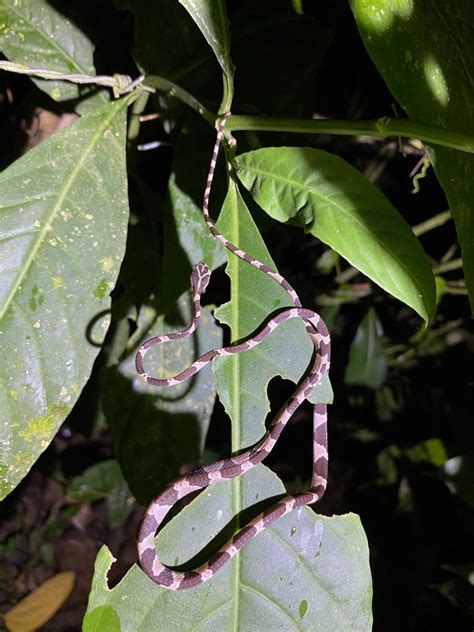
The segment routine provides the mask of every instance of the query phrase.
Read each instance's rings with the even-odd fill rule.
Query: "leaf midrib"
[[[233,361],[232,400],[234,402],[232,418],[232,452],[241,448],[241,419],[240,414],[241,410],[239,396],[241,390],[240,386],[240,357],[237,353]],[[234,268],[231,278],[236,279],[231,286],[231,302],[232,324],[232,339],[239,339],[240,333],[239,303],[237,299],[240,294],[240,261],[234,254],[228,252],[229,266]],[[239,553],[234,557],[232,589],[234,595],[233,602],[232,628],[234,632],[238,632],[239,628],[240,586],[241,562]],[[242,509],[242,487],[241,476],[232,479],[232,485],[233,515],[237,517],[237,525],[239,528],[239,516]],[[232,240],[238,245],[240,240],[239,231],[240,227],[238,210],[236,185],[230,180],[230,188],[233,192],[232,215]],[[239,402],[236,411],[235,402]]]
[[[45,237],[49,232],[56,217],[66,197],[70,191],[76,179],[77,175],[83,167],[84,163],[96,144],[98,140],[121,109],[114,107],[112,112],[97,129],[97,131],[86,146],[83,154],[75,164],[68,178],[62,191],[42,227],[38,232],[38,236],[31,249],[22,268],[22,272],[18,275],[0,311],[0,322],[3,320],[13,300],[32,265],[35,257],[38,251],[42,245]],[[124,106],[125,102],[121,105]]]

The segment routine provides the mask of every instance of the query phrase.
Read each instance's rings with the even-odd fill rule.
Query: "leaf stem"
[[[216,116],[208,110],[192,95],[176,84],[164,78],[154,75],[147,76],[143,82],[143,86],[153,88],[158,91],[164,92],[169,96],[176,97],[190,107],[199,113],[213,127],[215,126]]]
[[[227,136],[233,131],[267,131],[314,134],[357,135],[368,135],[381,137],[400,136],[418,138],[424,142],[431,143],[474,154],[474,136],[468,134],[431,126],[403,119],[384,117],[377,119],[362,121],[352,121],[333,119],[310,119],[240,116],[236,115],[229,118],[226,125]],[[194,96],[176,84],[162,77],[151,75],[145,78],[141,76],[134,80],[127,76],[120,75],[108,76],[92,76],[77,74],[62,73],[52,70],[40,68],[31,68],[14,62],[0,61],[0,70],[4,70],[52,80],[64,80],[82,84],[92,84],[113,88],[115,98],[134,91],[138,87],[146,91],[162,91],[179,99],[200,114],[211,126],[215,127],[217,117],[200,103]],[[233,90],[232,80],[224,73],[224,93],[222,105],[225,111],[230,106]]]
[[[387,117],[370,120],[353,121],[333,119],[313,119],[262,117],[249,116],[232,116],[227,120],[226,129],[230,131],[265,131],[316,134],[357,135],[368,135],[382,137],[400,136],[418,138],[424,142],[431,143],[474,154],[474,136],[465,133],[434,127],[405,119],[394,119]]]
[[[220,110],[223,114],[230,110],[233,98],[234,87],[233,82],[233,78],[228,76],[224,71],[223,73],[223,96],[221,105]]]

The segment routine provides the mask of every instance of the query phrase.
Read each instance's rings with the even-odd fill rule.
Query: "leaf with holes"
[[[86,632],[99,631],[106,624],[123,632],[137,630],[137,620],[148,629],[168,629],[206,631],[273,629],[319,631],[348,629],[364,631],[371,629],[371,585],[367,542],[358,518],[353,515],[330,518],[318,516],[309,508],[303,508],[274,523],[246,546],[208,582],[186,591],[171,592],[152,583],[138,567],[133,567],[112,591],[107,586],[107,573],[113,560],[106,547],[99,553],[84,628]],[[284,490],[276,476],[261,464],[241,477],[211,486],[162,529],[157,539],[158,553],[164,562],[172,566],[190,561],[191,568],[204,561],[230,537],[239,526],[280,497]],[[311,356],[311,344],[301,323],[290,321],[292,325],[283,336],[277,329],[270,337],[276,350],[260,345],[261,355],[254,350],[221,360],[215,369],[219,391],[233,420],[233,445],[239,447],[254,441],[262,435],[268,406],[266,389],[270,374],[280,374],[295,380],[305,371]],[[266,275],[230,254],[228,270],[232,280],[232,303],[219,310],[220,318],[231,323],[234,338],[253,332],[272,311],[289,303],[287,294]],[[219,220],[219,228],[231,239],[260,259],[274,266],[236,187],[232,183]],[[330,388],[327,382],[316,392],[323,401],[330,399]],[[244,296],[240,302],[234,299],[241,292]]]
[[[366,47],[393,94],[414,121],[470,134],[474,126],[474,81],[474,3],[468,2],[427,0],[423,2],[400,2],[396,0],[386,0],[383,4],[356,0],[351,0],[351,6]],[[462,251],[466,284],[469,294],[472,313],[474,309],[474,155],[442,147],[428,147],[437,176],[446,193],[455,224]]]
[[[277,375],[296,383],[310,366],[313,347],[301,319],[291,319],[282,324],[256,348],[228,358],[218,358],[214,363],[217,387],[220,398],[234,425],[234,431],[239,439],[232,447],[235,452],[254,443],[265,433],[265,419],[270,409],[270,405],[266,392],[269,381]],[[274,280],[234,255],[229,254],[227,272],[231,279],[231,301],[216,310],[216,318],[231,327],[233,340],[242,340],[261,328],[272,312],[292,304],[287,292]],[[236,186],[231,184],[218,223],[218,228],[230,241],[270,267],[276,269],[257,228]],[[327,403],[332,401],[332,391],[326,373],[320,384],[316,386],[310,398],[312,402]]]
[[[140,630],[192,630],[196,632],[275,630],[313,632],[342,631],[367,632],[372,629],[371,605],[372,591],[367,541],[358,517],[353,514],[337,517],[317,516],[310,508],[302,508],[275,522],[243,547],[238,556],[228,563],[208,582],[192,589],[174,592],[157,586],[136,566],[132,567],[121,581],[112,590],[108,587],[107,574],[114,560],[108,549],[104,546],[98,554],[83,630],[87,632],[100,632],[105,629],[132,632]],[[212,486],[162,530],[158,538],[158,550],[162,560],[171,565],[185,562],[213,541],[217,532],[223,528],[226,536],[235,527],[231,498],[235,501],[235,491],[232,480]],[[265,466],[259,465],[243,476],[240,488],[242,506],[252,508],[253,516],[264,499],[279,497],[284,491],[283,486]],[[212,551],[218,546],[214,541]]]
[[[427,322],[433,315],[435,307],[435,287],[433,275],[424,251],[407,223],[380,191],[355,169],[340,158],[324,151],[310,148],[283,147],[262,149],[239,155],[236,160],[237,175],[259,205],[274,219],[299,225],[328,245],[388,292],[411,307]]]
[[[34,68],[48,69],[63,73],[95,75],[93,60],[94,46],[85,34],[59,13],[45,0],[22,0],[16,3],[9,0],[0,0],[0,50],[9,60]],[[98,92],[95,87],[86,87],[64,81],[50,81],[32,78],[36,85],[57,102],[75,99],[91,91],[95,92],[77,108],[80,113],[84,113],[106,103],[109,99],[107,91],[102,90]]]
[[[110,292],[114,287],[124,252],[128,215],[127,183],[125,161],[126,99],[98,109],[47,139],[0,174],[0,356],[0,408],[2,415],[0,434],[0,486],[2,498],[15,487],[47,446],[76,401],[88,377],[109,325]]]
[[[197,462],[202,452],[215,399],[215,386],[210,366],[204,369],[191,379],[173,387],[157,387],[146,384],[136,372],[133,353],[117,366],[106,367],[102,375],[102,403],[111,433],[114,449],[130,488],[140,503],[148,503],[166,483],[179,475],[179,469],[183,464]],[[192,363],[194,359],[211,349],[222,347],[222,330],[216,324],[208,306],[204,307],[196,334],[184,339],[159,345],[150,349],[145,356],[145,366],[150,376],[169,377],[177,374]],[[152,308],[142,307],[137,324],[135,339],[144,340],[160,334],[184,329],[191,321],[191,309],[189,291],[179,298],[176,311],[165,319],[162,315],[156,318],[156,313]]]

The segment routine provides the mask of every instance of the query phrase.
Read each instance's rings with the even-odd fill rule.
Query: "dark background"
[[[466,578],[474,560],[472,538],[474,525],[471,456],[474,445],[472,355],[474,341],[467,296],[447,294],[442,299],[429,343],[409,343],[422,324],[417,315],[358,275],[350,280],[346,298],[341,298],[336,268],[324,274],[316,263],[327,248],[297,228],[273,224],[257,213],[257,219],[269,249],[282,272],[298,290],[305,306],[325,311],[330,302],[339,307],[332,326],[333,352],[331,379],[336,397],[330,409],[330,466],[328,491],[316,511],[326,514],[359,513],[369,541],[373,579],[374,630],[431,630],[470,631],[473,627],[473,587]],[[111,581],[117,581],[135,560],[134,537],[141,510],[136,504],[121,526],[111,529],[104,500],[82,503],[65,494],[68,483],[96,463],[114,457],[110,436],[100,411],[100,376],[110,347],[106,344],[96,363],[94,372],[76,407],[52,443],[23,482],[3,503],[0,530],[0,611],[5,611],[55,571],[74,569],[77,574],[76,589],[60,613],[45,626],[45,630],[79,630],[85,608],[95,556],[102,542],[107,544],[118,559],[111,572]],[[363,119],[402,114],[364,49],[346,1],[304,3],[304,15],[296,18],[289,1],[227,2],[233,37],[232,55],[237,68],[235,112],[276,115]],[[410,173],[423,154],[405,142],[405,155],[396,141],[336,136],[302,137],[272,134],[238,137],[241,150],[256,143],[313,145],[340,155],[363,172],[378,186],[412,226],[447,209],[446,198],[431,168],[421,183],[421,191],[413,196]],[[0,72],[0,164],[3,168],[50,132],[74,104],[58,107],[24,78]],[[119,11],[112,2],[89,0],[79,3],[52,2],[76,22],[96,44],[97,73],[121,72],[136,76],[132,53],[134,42],[132,13]],[[171,144],[137,157],[131,146],[130,194],[133,212],[140,218],[145,211],[136,178],[142,178],[156,195],[164,200],[176,141],[182,126],[195,121],[194,115],[178,107],[171,116],[175,126],[169,135],[159,120],[143,126],[140,141],[160,139]],[[383,326],[389,369],[385,384],[378,391],[344,384],[350,346],[360,321],[370,305],[375,306]],[[290,485],[310,477],[310,406],[297,413],[267,462]],[[214,110],[218,107],[221,85],[217,68],[211,61],[181,82]],[[421,238],[434,267],[457,238],[451,221]],[[450,482],[442,466],[420,446],[427,439],[439,439],[448,458],[465,455],[459,480]],[[225,414],[217,402],[207,442],[208,448],[222,457],[229,453]],[[228,298],[228,282],[223,272],[216,272],[205,302],[220,304]],[[291,392],[292,386],[276,379],[269,388],[274,411]],[[136,56],[147,62],[154,59],[153,43],[135,42]],[[146,7],[151,35],[157,27],[152,17],[169,3],[160,2]],[[125,269],[113,298],[120,301],[131,282]],[[162,241],[162,219],[157,217],[152,229]],[[446,276],[447,280],[462,278],[459,270]],[[163,68],[153,70],[171,78]],[[143,293],[148,285],[137,280]],[[256,22],[267,26],[252,30]]]

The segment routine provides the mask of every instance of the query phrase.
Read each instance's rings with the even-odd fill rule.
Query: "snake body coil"
[[[154,582],[171,590],[179,590],[194,587],[210,579],[249,540],[266,528],[270,523],[301,506],[314,503],[322,497],[326,488],[328,464],[327,439],[327,412],[325,404],[313,405],[313,472],[311,486],[308,491],[287,496],[275,503],[237,532],[210,560],[193,571],[180,572],[164,566],[158,558],[154,542],[156,533],[168,513],[178,500],[213,483],[230,479],[243,474],[260,462],[270,453],[287,422],[328,370],[330,362],[330,336],[324,321],[317,313],[303,308],[296,292],[284,277],[230,242],[216,229],[209,216],[209,198],[221,140],[228,114],[222,120],[218,129],[204,194],[203,207],[204,218],[211,234],[231,252],[271,277],[285,289],[292,301],[294,306],[281,311],[269,320],[254,336],[242,343],[209,351],[199,358],[179,375],[166,379],[159,379],[149,376],[144,369],[143,358],[149,348],[158,344],[186,337],[193,333],[198,324],[201,310],[200,298],[210,279],[211,271],[204,262],[193,266],[191,277],[193,296],[193,316],[191,325],[183,331],[151,338],[142,345],[136,355],[136,368],[141,377],[149,384],[157,386],[173,386],[186,380],[211,362],[213,358],[233,355],[256,347],[283,322],[292,318],[302,318],[315,349],[312,365],[306,377],[274,418],[262,439],[253,447],[237,455],[196,469],[168,484],[147,508],[140,526],[137,540],[138,556],[141,567]]]

